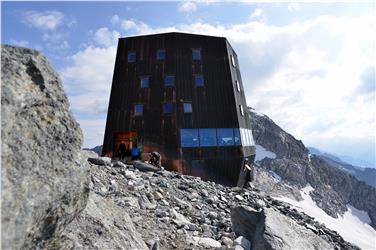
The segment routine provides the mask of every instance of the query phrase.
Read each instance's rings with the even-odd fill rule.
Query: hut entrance
[[[132,131],[123,131],[121,132],[115,132],[114,135],[114,140],[113,155],[114,157],[118,157],[120,156],[119,152],[119,148],[120,144],[124,143],[126,147],[127,150],[131,150],[133,146],[133,143],[136,141],[137,137],[137,133]]]

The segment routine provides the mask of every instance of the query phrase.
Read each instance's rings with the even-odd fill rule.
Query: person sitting
[[[159,168],[162,168],[161,159],[162,158],[160,154],[157,152],[152,152],[150,155],[150,164],[151,164]]]

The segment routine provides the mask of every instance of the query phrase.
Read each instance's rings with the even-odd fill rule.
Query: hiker
[[[153,151],[150,155],[150,164],[151,164],[159,168],[162,168],[161,159],[162,158],[160,154],[159,153],[154,151],[154,153]]]
[[[120,158],[120,160],[123,160],[125,158],[126,152],[126,146],[124,142],[125,141],[121,141],[120,145],[119,146],[118,154]]]
[[[245,186],[247,182],[253,182],[254,180],[254,166],[252,166],[249,162],[247,158],[246,158],[243,163],[243,164],[239,177],[237,185],[239,187],[243,187]]]
[[[139,151],[138,147],[137,142],[133,144],[132,153],[131,152],[132,156],[132,160],[137,160],[139,157]]]

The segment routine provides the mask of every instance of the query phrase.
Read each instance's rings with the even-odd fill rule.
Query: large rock
[[[81,156],[82,133],[77,123],[69,110],[69,105],[60,80],[45,57],[34,50],[9,46],[2,46],[1,67],[1,107],[2,171],[1,183],[2,197],[2,249],[22,249],[39,248],[61,232],[64,228],[86,205],[88,193],[88,169],[85,165],[86,160]]]
[[[252,249],[268,250],[269,249],[334,249],[331,245],[315,234],[313,232],[298,224],[290,218],[284,215],[272,208],[266,208],[262,210],[255,210],[251,208],[243,206],[233,207],[231,211],[231,218],[233,231],[237,234],[245,237],[251,241]]]
[[[84,211],[71,223],[68,226],[61,237],[55,240],[48,245],[47,248],[54,249],[139,249],[148,249],[147,245],[143,241],[140,234],[136,230],[130,217],[124,210],[124,209],[115,204],[111,200],[101,197],[94,193],[90,193],[88,204]]]

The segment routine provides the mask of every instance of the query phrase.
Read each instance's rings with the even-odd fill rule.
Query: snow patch
[[[298,201],[285,197],[274,197],[275,199],[289,203],[299,211],[303,212],[311,216],[332,230],[337,231],[345,240],[354,244],[363,249],[376,249],[376,232],[369,224],[371,221],[367,212],[355,208],[350,205],[347,205],[348,210],[343,215],[338,218],[334,218],[325,213],[322,209],[317,206],[310,196],[309,193],[314,190],[311,185],[308,185],[301,190],[301,194],[304,200]]]
[[[265,158],[269,158],[274,159],[276,158],[276,154],[273,152],[266,150],[265,148],[260,145],[256,144],[255,146],[256,148],[256,152],[255,161],[260,161]]]

